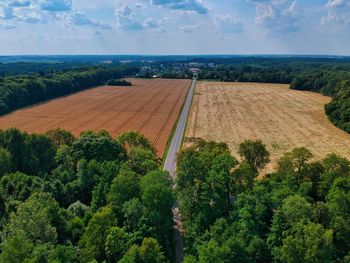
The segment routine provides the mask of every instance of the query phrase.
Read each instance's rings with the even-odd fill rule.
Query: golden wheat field
[[[329,102],[331,98],[318,94],[309,92],[290,90],[288,85],[274,84],[205,82],[198,82],[186,131],[186,141],[190,142],[190,138],[200,138],[228,143],[233,154],[237,156],[238,145],[246,139],[261,139],[267,146],[271,154],[271,163],[266,171],[271,171],[275,166],[277,160],[284,153],[298,147],[304,146],[311,150],[317,160],[332,152],[350,159],[350,135],[335,127],[328,119],[324,111],[324,105]]]
[[[67,130],[78,136],[82,131],[89,130],[97,131],[104,129],[108,131],[114,136],[118,136],[120,133],[128,131],[138,131],[146,136],[155,147],[160,157],[162,156],[174,125],[177,119],[189,88],[191,82],[189,80],[145,79],[130,79],[133,85],[130,87],[115,87],[103,86],[83,91],[64,97],[45,102],[41,104],[19,110],[4,116],[0,117],[0,129],[15,127],[30,133],[42,133],[59,127]]]

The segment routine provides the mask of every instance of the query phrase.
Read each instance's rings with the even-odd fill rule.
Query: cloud
[[[229,15],[224,15],[226,16],[215,16],[214,18],[216,26],[218,27],[220,32],[225,33],[238,33],[243,32],[243,23],[241,19],[237,17]]]
[[[103,23],[99,21],[93,20],[87,17],[86,14],[85,14],[81,12],[76,12],[71,15],[70,19],[73,24],[79,26],[87,26],[99,28],[104,29],[110,29],[113,28],[109,25],[105,23]]]
[[[280,0],[268,1],[262,1],[255,0],[253,1],[256,5],[256,24],[267,29],[272,32],[281,32],[285,33],[298,31],[300,28],[300,17],[297,11],[297,1]],[[249,1],[252,2],[252,0]]]
[[[325,6],[327,10],[327,16],[322,17],[321,22],[321,24],[325,25],[328,24],[334,24],[345,25],[350,24],[350,2],[347,0],[329,0]]]
[[[143,25],[141,20],[137,17],[132,9],[128,6],[124,6],[123,8],[116,11],[116,14],[118,25],[119,28],[127,30],[138,30],[143,29]]]
[[[201,28],[202,24],[198,24],[196,25],[191,25],[181,26],[180,28],[183,32],[188,33],[194,33],[192,32],[196,31]]]
[[[203,5],[201,1],[197,0],[151,0],[151,4],[153,5],[160,6],[168,8],[177,10],[190,11],[195,12],[199,14],[206,14],[209,10]]]
[[[6,20],[10,20],[16,18],[16,16],[12,7],[7,6],[3,6],[1,7],[0,8],[0,18]]]
[[[59,12],[70,11],[72,8],[72,0],[41,0],[39,4],[39,5],[42,10],[55,12]]]
[[[0,29],[9,30],[16,29],[17,27],[17,26],[9,24],[0,24]]]
[[[118,27],[124,30],[134,30],[153,29],[157,29],[163,31],[164,31],[163,24],[164,24],[164,20],[158,19],[151,17],[149,17],[145,19],[139,18],[135,13],[133,9],[128,6],[124,6],[123,8],[116,10],[116,14]]]

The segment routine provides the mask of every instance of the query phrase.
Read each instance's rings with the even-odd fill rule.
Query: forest
[[[0,114],[5,114],[16,109],[20,108],[68,94],[90,88],[100,85],[104,85],[108,80],[119,78],[135,74],[139,68],[131,66],[103,67],[93,67],[81,67],[77,69],[62,71],[50,71],[43,74],[18,75],[14,76],[9,75],[2,78],[0,76]]]
[[[162,171],[154,149],[145,137],[135,132],[124,133],[114,140],[105,130],[98,133],[88,131],[81,134],[80,138],[74,138],[69,132],[59,129],[50,131],[42,135],[34,134],[30,135],[15,129],[0,130],[0,230],[1,244],[0,262],[6,263],[35,262],[167,262],[174,258],[174,245],[172,211],[174,197],[168,173]]]
[[[78,139],[66,131],[58,129],[42,134],[26,134],[16,129],[0,130],[0,262],[8,263],[27,262],[73,262],[114,262],[127,263],[174,262],[175,244],[172,211],[176,198],[179,203],[185,231],[185,263],[230,262],[284,262],[288,263],[301,262],[349,262],[350,258],[350,161],[331,153],[321,161],[313,160],[313,154],[305,148],[297,148],[281,157],[275,172],[262,177],[257,176],[269,162],[270,155],[262,141],[244,141],[239,148],[240,161],[231,155],[226,144],[196,140],[193,145],[180,153],[178,163],[178,173],[175,183],[171,180],[169,174],[161,170],[161,164],[148,140],[138,132],[126,132],[114,139],[105,131],[95,132],[85,131]],[[173,182],[176,186],[173,192]]]
[[[207,142],[200,140],[191,147],[183,150],[179,157],[178,172],[176,183],[176,191],[184,221],[185,235],[185,263],[198,263],[215,262],[219,263],[280,262],[290,263],[301,262],[307,263],[322,262],[350,262],[350,216],[349,212],[350,196],[350,161],[331,153],[321,161],[313,161],[313,154],[305,148],[297,148],[285,154],[279,161],[275,172],[259,179],[258,174],[269,162],[269,153],[262,141],[244,141],[239,148],[240,162],[229,153],[228,146],[223,143]]]

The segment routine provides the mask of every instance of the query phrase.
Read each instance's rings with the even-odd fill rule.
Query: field
[[[284,153],[298,147],[304,146],[311,150],[317,159],[323,158],[330,153],[335,153],[350,159],[350,135],[332,125],[324,113],[324,105],[329,102],[330,98],[315,93],[290,90],[287,85],[243,83],[198,82],[188,123],[186,134],[186,141],[190,142],[190,138],[200,138],[228,143],[231,151],[237,157],[238,144],[248,139],[261,139],[267,146],[271,154],[271,163],[266,171],[271,171],[274,167],[278,158]]]
[[[146,136],[153,144],[156,148],[159,156],[163,155],[167,142],[182,106],[191,82],[188,80],[167,80],[163,79],[151,80],[132,79],[133,87],[114,87],[104,86],[80,92],[75,94],[50,101],[39,105],[16,111],[0,118],[0,129],[15,127],[30,133],[42,133],[58,127],[71,131],[74,135],[78,136],[82,131],[89,130],[97,131],[104,129],[108,131],[114,136],[126,131],[138,131]]]

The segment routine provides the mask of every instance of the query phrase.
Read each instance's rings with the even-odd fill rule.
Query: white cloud
[[[72,24],[79,26],[89,26],[104,29],[110,29],[113,28],[109,25],[96,20],[90,19],[85,13],[79,12],[74,12],[70,17]]]
[[[256,8],[256,24],[263,27],[267,29],[271,32],[283,32],[285,33],[298,31],[300,28],[300,17],[297,11],[297,2],[295,1],[282,0],[266,1],[259,1],[255,0]]]
[[[325,6],[327,10],[327,15],[323,17],[322,16],[321,23],[324,24],[334,24],[345,25],[350,24],[350,2],[347,0],[329,0]]]
[[[196,31],[202,27],[202,24],[199,24],[195,25],[191,25],[181,26],[180,28],[183,32],[188,33],[192,33]]]
[[[164,26],[164,20],[151,17],[146,17],[148,18],[143,19],[136,15],[136,14],[132,8],[126,5],[120,9],[116,10],[115,15],[116,13],[118,27],[124,30],[134,30],[153,29],[157,29],[163,31],[164,31],[163,24]]]
[[[220,32],[225,33],[238,33],[243,32],[243,24],[242,20],[238,17],[229,15],[224,15],[226,16],[215,16],[214,21],[215,19],[215,23],[218,28]]]

